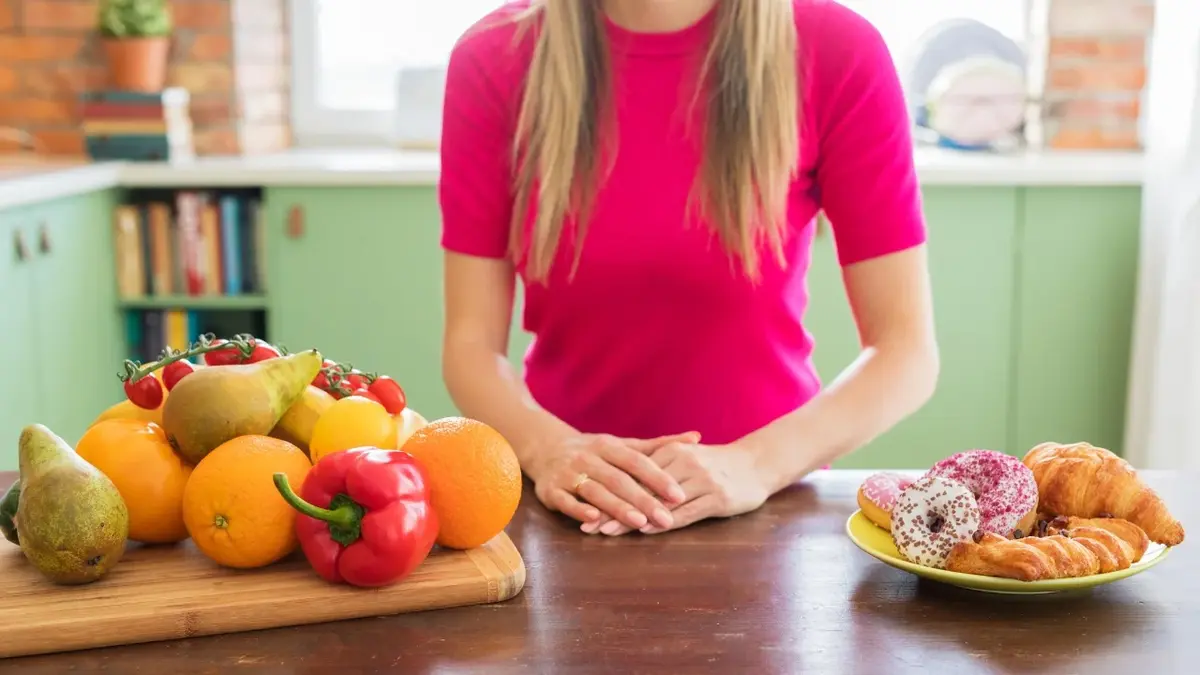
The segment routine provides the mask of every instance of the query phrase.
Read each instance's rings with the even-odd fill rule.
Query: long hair
[[[782,264],[789,185],[798,165],[799,147],[797,50],[792,0],[718,0],[715,31],[699,76],[697,94],[705,107],[703,157],[688,205],[711,225],[726,251],[739,260],[750,278],[759,278],[759,246],[765,241]],[[594,192],[604,172],[605,148],[600,145],[615,129],[610,89],[611,75],[602,10],[597,0],[536,0],[518,20],[538,25],[513,145],[515,203],[509,246],[514,256],[528,249],[527,276],[544,280],[554,262],[567,218],[574,219],[575,267],[578,263]],[[525,240],[525,226],[530,207],[537,208],[529,242]]]

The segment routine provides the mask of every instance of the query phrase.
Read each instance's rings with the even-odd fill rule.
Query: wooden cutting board
[[[300,552],[268,568],[244,571],[221,568],[202,556],[189,541],[173,547],[145,547],[131,543],[122,561],[104,578],[89,585],[66,587],[48,583],[27,561],[18,547],[0,539],[0,658],[265,629],[504,601],[517,595],[523,588],[526,572],[521,555],[504,532],[480,548],[468,551],[435,550],[403,583],[380,589],[365,589],[327,583],[315,575]]]

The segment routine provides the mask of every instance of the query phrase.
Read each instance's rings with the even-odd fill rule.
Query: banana
[[[335,401],[332,395],[310,384],[299,400],[285,412],[270,434],[272,437],[292,443],[308,454],[313,430],[317,420]]]

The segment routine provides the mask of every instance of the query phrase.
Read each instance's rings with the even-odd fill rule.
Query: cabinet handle
[[[22,230],[15,230],[13,241],[15,257],[18,262],[22,262],[27,261],[30,257],[30,253],[23,234]]]
[[[46,224],[42,223],[39,230],[39,240],[38,244],[40,253],[44,255],[49,254],[52,249],[49,230]]]
[[[298,239],[304,236],[305,227],[303,207],[294,204],[289,210],[285,230],[285,234],[292,239]]]

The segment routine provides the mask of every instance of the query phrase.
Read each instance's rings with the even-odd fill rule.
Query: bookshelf
[[[113,237],[116,260],[117,306],[124,322],[125,350],[129,358],[144,361],[153,359],[166,347],[181,349],[203,332],[223,336],[247,332],[268,341],[264,227],[262,213],[263,198],[261,188],[208,188],[199,186],[183,188],[128,189],[121,192],[113,217]]]

